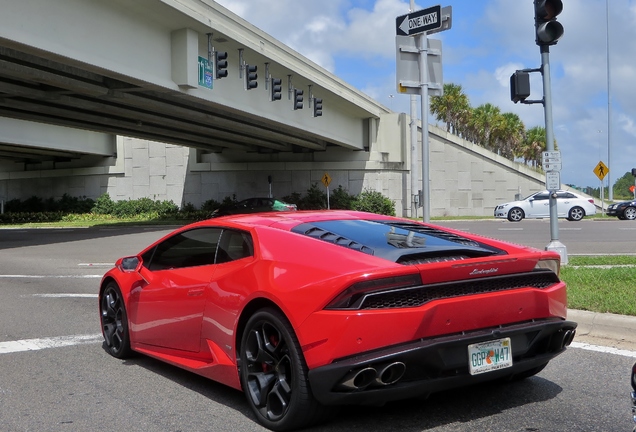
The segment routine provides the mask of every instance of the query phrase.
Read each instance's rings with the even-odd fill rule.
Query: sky
[[[601,161],[610,169],[602,184],[613,183],[636,166],[636,0],[563,0],[563,11],[557,18],[564,28],[564,35],[549,51],[554,136],[562,159],[561,183],[573,185],[599,187],[601,183],[593,172]],[[220,4],[394,111],[410,113],[410,96],[396,92],[396,17],[410,13],[410,0],[216,0]],[[414,11],[438,5],[452,7],[452,28],[427,36],[442,41],[443,82],[461,85],[473,108],[489,102],[502,111],[516,113],[528,128],[546,125],[543,104],[514,104],[510,99],[510,76],[515,70],[541,67],[541,54],[535,42],[533,0],[456,0],[451,3],[415,3]],[[527,100],[540,100],[543,96],[541,73],[531,73],[531,95]],[[444,126],[429,115],[429,123]]]

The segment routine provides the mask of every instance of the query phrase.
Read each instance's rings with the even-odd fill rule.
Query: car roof
[[[208,220],[212,225],[231,223],[248,226],[275,226],[280,228],[291,227],[304,223],[334,220],[373,219],[377,220],[396,219],[392,217],[373,213],[345,210],[303,210],[305,211],[287,212],[268,212],[244,214],[225,216]]]

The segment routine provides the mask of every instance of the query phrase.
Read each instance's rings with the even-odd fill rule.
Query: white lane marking
[[[0,275],[0,278],[100,278],[104,275]]]
[[[78,266],[83,267],[114,267],[114,263],[79,263]]]
[[[560,231],[579,231],[583,229],[579,227],[580,228],[559,228]]]
[[[632,264],[626,264],[622,265],[595,265],[575,266],[568,266],[568,267],[576,269],[581,268],[597,268],[601,269],[620,268],[631,268],[636,267],[636,265]]]
[[[522,231],[525,229],[523,228],[498,228],[499,231]]]
[[[58,293],[54,294],[32,294],[31,297],[52,298],[97,298],[99,294],[89,294],[69,293]]]
[[[0,342],[0,354],[38,350],[49,348],[54,348],[78,345],[81,344],[95,343],[103,341],[103,337],[101,333],[99,334],[81,335],[56,337],[32,339],[28,339],[15,341]]]
[[[636,351],[627,350],[610,347],[594,345],[589,344],[585,343],[576,342],[572,342],[570,347],[597,352],[605,353],[622,356],[636,358]]]

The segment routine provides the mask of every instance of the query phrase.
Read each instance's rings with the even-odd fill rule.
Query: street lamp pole
[[[608,169],[607,173],[609,194],[609,201],[613,203],[613,189],[611,181],[611,110],[611,85],[610,62],[609,39],[609,0],[606,0],[606,48],[607,62],[606,60],[607,68],[607,87],[608,119],[607,121],[608,125],[607,129],[608,135]]]

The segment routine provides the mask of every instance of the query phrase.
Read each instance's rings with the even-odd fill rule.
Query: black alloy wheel
[[[107,352],[113,356],[122,359],[131,356],[132,352],[130,344],[127,315],[124,302],[119,288],[115,282],[109,282],[102,292],[100,300],[101,320],[101,324]]]
[[[261,424],[270,429],[277,431],[285,431],[305,427],[326,420],[332,410],[319,404],[314,398],[309,387],[308,378],[308,370],[292,327],[288,320],[277,310],[267,308],[256,312],[248,321],[242,337],[240,349],[240,373],[241,383],[249,404]]]

